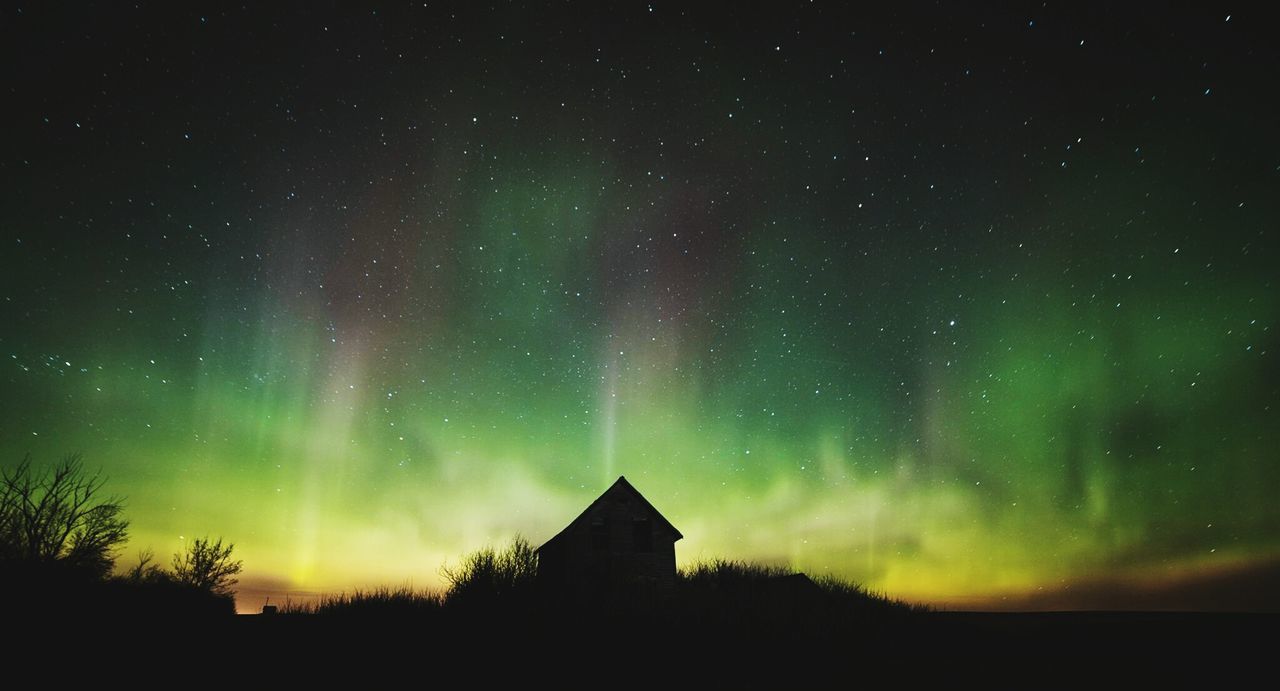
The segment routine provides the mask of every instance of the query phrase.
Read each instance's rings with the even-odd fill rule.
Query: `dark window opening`
[[[603,519],[596,519],[591,526],[591,542],[593,550],[603,551],[608,549],[610,540],[609,529],[607,521]]]
[[[653,551],[653,538],[652,523],[650,519],[637,519],[633,521],[633,546],[636,552],[649,552]]]

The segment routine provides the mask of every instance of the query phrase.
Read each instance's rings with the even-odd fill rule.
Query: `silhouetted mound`
[[[597,588],[567,595],[561,588],[541,587],[529,561],[484,553],[446,572],[452,583],[444,593],[387,588],[328,597],[307,605],[282,604],[273,616],[237,617],[234,639],[245,649],[268,651],[273,658],[313,659],[316,650],[331,650],[337,657],[375,666],[429,658],[443,665],[441,674],[462,670],[491,681],[511,675],[519,679],[536,672],[557,688],[606,683],[611,688],[627,688],[672,680],[676,663],[685,682],[703,675],[718,685],[753,685],[762,666],[789,668],[793,660],[805,660],[807,666],[838,663],[854,652],[866,659],[869,646],[910,640],[907,629],[928,614],[834,579],[816,579],[775,568],[723,561],[698,565],[678,575],[669,596],[658,598],[634,588],[611,591]],[[478,667],[451,663],[477,659],[486,660]]]
[[[698,564],[679,573],[673,610],[684,626],[734,632],[738,635],[800,642],[806,639],[857,635],[904,619],[928,609],[892,600],[867,591],[859,585],[828,576],[816,579],[778,567],[720,560]]]
[[[482,641],[496,649],[511,647],[531,652],[567,645],[601,654],[620,646],[646,650],[661,641],[682,646],[694,645],[706,655],[752,648],[779,650],[800,647],[810,649],[886,637],[927,610],[871,594],[858,586],[833,578],[815,579],[779,568],[720,560],[697,565],[679,574],[673,594],[666,598],[636,597],[634,592],[589,591],[568,598],[561,590],[539,588],[535,571],[514,554],[480,552],[447,573],[453,583],[444,593],[386,588],[328,597],[309,605],[284,604],[275,617],[259,617],[263,628],[273,619],[293,637],[320,630],[325,637],[356,623],[364,629],[381,631],[408,626],[420,641],[446,645],[459,641]]]

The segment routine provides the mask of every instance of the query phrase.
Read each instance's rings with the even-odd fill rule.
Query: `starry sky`
[[[276,7],[146,3],[7,4],[1,16],[5,136],[0,155],[0,464],[49,463],[77,451],[126,498],[132,538],[121,563],[148,546],[163,556],[199,535],[225,536],[245,563],[240,604],[383,584],[438,585],[443,561],[520,533],[540,544],[623,473],[683,532],[679,562],[722,556],[838,574],[898,597],[956,607],[1276,607],[1269,587],[1231,588],[1235,601],[1210,598],[1197,582],[1266,584],[1280,569],[1280,295],[1277,291],[1280,62],[1260,17],[1219,9],[1062,4],[986,9],[951,3],[859,8],[817,1],[731,9],[682,3],[418,4],[306,3]]]

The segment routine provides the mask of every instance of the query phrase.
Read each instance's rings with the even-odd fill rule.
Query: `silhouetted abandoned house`
[[[673,590],[676,570],[674,544],[684,536],[665,518],[624,478],[620,478],[565,528],[538,549],[538,576],[540,583],[553,589],[577,595],[665,596]]]

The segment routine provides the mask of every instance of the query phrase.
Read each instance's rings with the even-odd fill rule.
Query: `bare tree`
[[[36,565],[61,564],[98,577],[105,577],[113,567],[117,551],[127,538],[128,521],[122,517],[123,499],[116,496],[102,497],[101,492],[105,480],[100,473],[86,474],[79,454],[72,454],[55,466],[38,473],[32,471],[29,454],[13,471],[0,470],[0,560]]]
[[[233,595],[232,587],[239,581],[234,577],[242,571],[242,561],[232,560],[231,555],[234,545],[229,542],[224,548],[221,537],[215,542],[211,542],[207,537],[193,540],[184,551],[174,555],[173,562],[173,575],[177,582],[189,585],[220,595]]]

